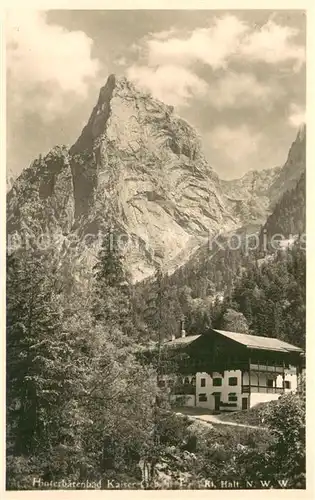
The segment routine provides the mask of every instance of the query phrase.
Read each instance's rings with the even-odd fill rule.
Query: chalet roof
[[[202,334],[197,334],[199,335],[190,335],[183,337],[178,337],[173,340],[166,342],[165,346],[166,345],[171,347],[174,346],[188,345],[190,344],[202,336]]]
[[[303,352],[302,349],[288,343],[275,338],[258,336],[226,331],[213,329],[213,331],[221,335],[237,342],[249,348],[255,349],[268,350],[283,352]]]

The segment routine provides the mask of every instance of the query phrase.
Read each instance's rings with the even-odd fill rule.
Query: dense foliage
[[[152,285],[146,285],[147,298],[131,285],[125,270],[122,255],[111,245],[116,243],[110,232],[100,250],[91,286],[84,290],[75,279],[63,279],[71,264],[71,255],[61,261],[57,253],[32,249],[7,256],[7,489],[30,489],[41,486],[37,481],[74,481],[78,489],[83,480],[106,489],[108,481],[136,482],[147,488],[205,487],[205,480],[223,481],[233,479],[258,481],[268,478],[273,481],[284,476],[291,478],[288,487],[304,487],[305,451],[304,422],[304,405],[294,396],[285,396],[267,411],[265,421],[270,430],[220,427],[208,428],[172,413],[163,390],[159,386],[159,366],[141,362],[138,343],[149,337],[161,341],[171,333],[178,334],[179,320],[184,316],[191,332],[211,325],[237,331],[271,334],[300,345],[304,343],[305,287],[305,252],[298,244],[259,263],[255,261],[244,270],[235,274],[233,285],[222,298],[210,296],[194,297],[189,286],[178,286],[158,269]]]
[[[154,418],[155,395],[158,390],[154,371],[147,365],[141,366],[134,357],[135,346],[131,336],[133,326],[128,312],[131,308],[127,282],[120,257],[111,255],[104,242],[96,270],[91,294],[87,296],[73,283],[64,288],[60,274],[64,271],[58,268],[58,257],[48,252],[27,251],[8,256],[7,269],[7,488],[12,489],[31,488],[33,477],[46,481],[63,479],[81,481],[86,479],[103,482],[111,470],[123,471],[137,469],[139,457],[151,453]]]
[[[218,296],[213,290],[209,295],[198,297],[193,297],[192,289],[186,285],[182,285],[182,280],[176,285],[173,277],[163,277],[164,293],[163,297],[165,313],[161,314],[162,328],[165,338],[170,338],[172,334],[178,335],[179,319],[185,316],[186,324],[186,330],[190,333],[199,333],[210,327],[265,336],[275,336],[283,340],[305,348],[306,274],[306,253],[302,242],[298,240],[293,245],[262,258],[248,261],[246,267],[239,267],[233,278],[233,284]],[[136,308],[145,310],[148,306],[149,291],[154,285],[146,283],[136,289]],[[208,280],[206,269],[202,275],[204,282]]]
[[[272,260],[263,261],[261,265],[254,265],[248,268],[236,283],[231,298],[232,305],[244,314],[253,332],[259,335],[273,336],[298,346],[305,347],[305,335],[306,325],[305,321],[306,309],[306,258],[305,251],[298,243],[285,251],[279,251]]]

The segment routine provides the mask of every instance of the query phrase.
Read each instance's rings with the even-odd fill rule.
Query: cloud
[[[150,33],[154,38],[163,40],[164,39],[169,39],[171,35],[175,34],[177,30],[175,29],[177,28],[173,27],[168,30],[164,30],[159,32],[154,33]]]
[[[166,65],[155,68],[134,65],[127,69],[127,77],[137,84],[139,88],[149,91],[157,98],[168,104],[176,106],[184,106],[188,104],[190,98],[195,97],[205,96],[207,91],[207,86],[206,82],[190,71],[182,67],[173,65]]]
[[[261,61],[270,64],[276,64],[290,60],[295,63],[293,67],[294,71],[298,71],[305,60],[305,48],[294,42],[294,39],[299,33],[297,29],[287,26],[279,25],[270,20],[266,24],[262,26],[260,30],[256,31],[245,37],[241,46],[241,54],[248,59],[254,61]]]
[[[166,103],[176,106],[184,106],[189,104],[190,99],[195,98],[203,98],[215,108],[219,110],[227,108],[234,109],[240,109],[245,107],[260,106],[264,104],[265,109],[270,109],[273,107],[275,98],[281,96],[283,92],[281,88],[275,83],[271,86],[260,83],[257,79],[254,74],[229,72],[215,81],[208,83],[204,80],[196,75],[192,70],[180,66],[170,65],[165,65],[154,68],[143,66],[133,65],[127,69],[127,77],[135,83],[138,87],[150,92],[155,97]]]
[[[294,103],[293,102],[290,106],[290,110],[288,119],[289,123],[292,127],[299,128],[302,124],[306,123],[306,117],[305,108],[301,106]]]
[[[252,26],[234,15],[226,15],[220,18],[216,17],[208,28],[197,28],[187,34],[173,36],[174,30],[152,33],[143,40],[148,59],[149,66],[172,64],[184,66],[190,66],[196,62],[200,62],[209,66],[215,70],[226,67],[231,60],[238,59],[276,64],[290,60],[296,62],[296,68],[300,68],[305,59],[305,49],[293,41],[298,34],[298,30],[291,27],[276,24],[274,21],[270,20],[259,29]]]
[[[260,80],[254,74],[261,63],[273,66],[290,63],[292,72],[300,71],[305,60],[305,48],[296,42],[296,37],[299,33],[297,29],[278,24],[270,20],[260,27],[251,24],[234,15],[226,15],[213,18],[211,24],[206,27],[199,27],[187,32],[172,29],[150,34],[134,45],[133,49],[137,51],[137,57],[142,63],[134,64],[126,74],[138,84],[142,82],[153,95],[176,105],[186,103],[191,95],[205,95],[217,110],[225,107],[236,108],[253,105],[258,107],[262,102],[269,110],[283,93],[279,83],[275,79],[268,84],[260,82],[265,78],[260,70]],[[212,79],[206,96],[206,82],[200,76],[211,69]],[[246,71],[236,69],[246,65]]]
[[[91,80],[96,78],[100,67],[99,61],[93,58],[91,54],[93,41],[82,31],[69,31],[58,25],[48,24],[45,12],[28,10],[9,11],[6,24],[7,46],[8,90],[10,106],[14,106],[17,111],[20,105],[25,109],[39,113],[43,120],[52,120],[60,113],[64,112],[70,105],[86,96]]]
[[[126,58],[124,56],[120,56],[119,58],[114,61],[117,66],[126,66],[127,62]]]
[[[263,137],[261,133],[253,131],[246,125],[242,125],[239,127],[233,128],[223,125],[219,125],[207,134],[206,140],[210,143],[211,148],[220,152],[220,155],[234,164],[237,162],[248,161],[250,157],[256,154],[261,144]]]
[[[207,99],[211,102],[212,106],[218,109],[229,108],[239,109],[244,107],[257,106],[264,104],[265,108],[270,108],[273,106],[275,97],[279,97],[282,93],[282,89],[274,83],[272,86],[259,82],[254,74],[248,73],[238,73],[232,72],[227,74],[226,74],[214,84],[209,85],[207,96]]]
[[[242,35],[247,32],[248,26],[242,21],[233,15],[228,15],[221,18],[215,18],[213,25],[208,28],[197,28],[182,38],[172,36],[166,39],[166,33],[161,38],[161,33],[153,34],[151,39],[146,40],[148,55],[148,62],[149,66],[153,66],[167,64],[172,64],[184,66],[189,66],[196,62],[201,62],[210,66],[215,69],[218,69],[226,66],[228,58],[233,54],[237,53],[239,45]]]

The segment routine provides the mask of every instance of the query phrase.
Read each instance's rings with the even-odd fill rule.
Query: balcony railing
[[[248,392],[254,393],[258,393],[277,394],[283,394],[284,392],[284,388],[282,387],[270,387],[259,385],[250,385],[252,386],[247,385],[243,385],[242,388],[242,393],[250,393]]]
[[[286,373],[290,373],[295,374],[296,372],[296,367],[288,365],[284,366],[285,367],[278,365],[270,365],[254,363],[250,363],[250,369],[252,370],[256,370],[261,372],[265,371],[267,372],[278,373],[282,374],[284,370]]]
[[[283,371],[283,366],[278,366],[262,364],[252,364],[254,363],[250,364],[250,369],[253,370],[258,370],[261,372],[265,371],[269,372],[278,373],[282,373]]]

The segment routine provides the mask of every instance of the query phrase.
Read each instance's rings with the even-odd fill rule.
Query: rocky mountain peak
[[[98,100],[86,125],[76,143],[72,147],[69,153],[74,154],[80,151],[84,151],[93,149],[94,142],[104,134],[117,143],[122,142],[122,147],[127,147],[132,150],[139,149],[139,136],[149,147],[151,142],[155,142],[153,138],[157,139],[157,128],[160,138],[163,132],[170,138],[167,142],[175,154],[185,154],[189,157],[197,152],[201,147],[200,140],[192,127],[182,119],[175,116],[173,107],[166,105],[149,94],[139,91],[127,78],[110,75],[105,85],[101,88]],[[194,151],[189,151],[189,145],[188,140]]]
[[[209,235],[232,230],[244,224],[264,223],[271,204],[287,188],[295,185],[305,166],[305,127],[301,129],[290,150],[286,164],[282,168],[247,173],[241,180],[221,181],[206,160],[198,134],[186,121],[176,115],[172,107],[139,90],[125,78],[110,75],[105,85],[101,88],[97,102],[79,138],[70,149],[63,146],[55,148],[43,158],[39,158],[17,179],[8,195],[8,232],[49,233],[50,239],[58,234],[65,248],[70,240],[84,241],[84,245],[72,245],[72,249],[85,269],[90,272],[97,256],[100,237],[110,224],[116,228],[124,247],[126,264],[134,279],[139,280],[153,273],[157,263],[170,272],[189,259],[195,250],[208,240]]]
[[[91,269],[97,255],[98,236],[107,228],[111,219],[125,244],[126,265],[136,281],[152,274],[157,263],[164,266],[164,270],[171,271],[185,262],[196,249],[213,233],[228,231],[240,225],[256,222],[263,223],[270,209],[284,191],[293,187],[305,169],[305,124],[299,131],[283,167],[259,172],[251,171],[238,180],[221,182],[205,158],[198,134],[187,122],[176,115],[173,108],[139,90],[125,78],[110,75],[105,85],[101,88],[97,102],[79,138],[71,148],[57,147],[43,158],[38,158],[15,182],[8,196],[8,231],[27,231],[38,234],[44,231],[60,235],[67,240],[74,237],[78,240],[88,237],[78,256],[86,269]]]
[[[157,263],[162,264],[166,270],[171,270],[184,261],[208,237],[209,231],[217,232],[234,227],[237,222],[225,206],[218,177],[205,159],[198,134],[187,122],[176,115],[172,107],[139,90],[126,79],[111,75],[100,91],[97,102],[80,136],[70,150],[62,153],[48,155],[25,170],[19,182],[20,188],[10,201],[10,225],[15,228],[25,219],[31,222],[32,227],[46,227],[50,220],[50,227],[68,237],[74,233],[81,238],[89,234],[89,243],[80,253],[80,260],[85,259],[87,268],[91,268],[97,254],[98,234],[108,228],[109,218],[118,230],[126,244],[126,264],[136,280],[152,274]],[[27,199],[25,192],[33,193]]]
[[[281,169],[278,176],[275,180],[271,187],[270,193],[271,205],[273,208],[277,202],[286,191],[294,189],[301,176],[305,172],[306,166],[306,126],[304,123],[298,130],[296,137],[289,150],[287,158],[285,163]]]
[[[303,142],[306,138],[306,123],[304,123],[300,125],[297,136],[297,140],[300,142]]]
[[[290,147],[286,161],[282,167],[277,167],[258,171],[252,170],[248,172],[239,179],[235,179],[226,181],[221,180],[221,185],[225,196],[226,206],[229,206],[231,211],[245,224],[250,223],[256,223],[263,224],[267,217],[272,211],[285,192],[295,188],[299,180],[305,171],[306,165],[306,126],[304,123],[299,129],[295,139]]]

